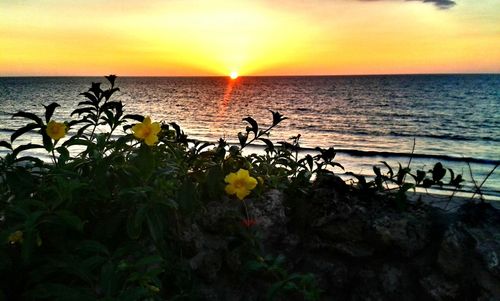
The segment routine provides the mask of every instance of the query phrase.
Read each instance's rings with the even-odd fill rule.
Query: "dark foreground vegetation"
[[[346,182],[335,174],[344,168],[335,161],[335,149],[317,149],[316,155],[298,156],[300,135],[287,142],[273,143],[269,138],[270,131],[286,118],[272,111],[272,123],[263,129],[252,117],[243,119],[249,125],[238,135],[239,145],[230,146],[222,139],[214,145],[189,139],[176,123],[155,123],[148,117],[124,114],[123,103],[110,99],[116,91],[115,76],[108,76],[109,86],[104,89],[96,83],[84,94],[70,121],[65,123],[51,120],[58,103],[49,104],[43,117],[20,111],[13,116],[28,120],[27,125],[13,132],[10,142],[0,142],[10,152],[0,160],[0,300],[500,300],[500,212],[486,202],[471,202],[452,213],[407,200],[407,191],[417,187],[446,186],[459,188],[463,179],[438,163],[429,172],[400,166],[396,172],[386,163],[383,170],[374,166],[374,179],[350,174],[355,181]],[[40,133],[42,143],[18,145],[15,139],[29,132]],[[265,143],[266,149],[263,154],[242,155],[242,149],[255,142]],[[53,160],[49,164],[25,153],[36,148],[45,149]]]

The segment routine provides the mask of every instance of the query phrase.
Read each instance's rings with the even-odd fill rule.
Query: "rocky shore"
[[[284,193],[277,190],[268,191],[263,201],[248,199],[248,209],[255,220],[254,230],[259,232],[265,253],[285,256],[288,270],[301,273],[310,273],[314,275],[323,300],[500,300],[500,211],[487,203],[469,202],[462,205],[456,210],[448,211],[419,202],[411,203],[403,210],[395,208],[389,195],[379,195],[370,198],[344,191],[341,184],[335,185],[318,185],[300,212],[289,212],[286,204],[290,201]],[[193,272],[203,280],[201,284],[203,300],[266,300],[266,292],[272,284],[273,279],[247,277],[241,282],[242,263],[227,237],[227,216],[237,216],[242,206],[233,199],[225,199],[220,202],[209,203],[206,210],[195,223],[184,228],[182,243],[191,256],[190,262]],[[282,300],[302,299],[292,295]]]

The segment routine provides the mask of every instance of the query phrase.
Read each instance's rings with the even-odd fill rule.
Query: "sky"
[[[227,75],[235,71],[242,75],[334,75],[357,74],[469,73],[500,73],[500,0],[241,0],[224,1],[164,0],[90,0],[82,1],[60,0],[0,0],[0,76],[56,76],[117,74],[121,76],[166,76]]]

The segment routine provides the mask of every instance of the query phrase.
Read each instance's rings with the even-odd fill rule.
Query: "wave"
[[[485,141],[500,142],[500,138],[493,137],[489,136],[468,136],[452,134],[436,134],[414,133],[405,133],[392,131],[388,132],[381,131],[361,130],[349,130],[327,129],[321,129],[314,125],[309,125],[305,126],[299,127],[299,129],[306,130],[311,130],[315,132],[324,133],[329,133],[345,135],[361,136],[386,137],[400,137],[423,138],[427,138],[448,140],[463,141]]]
[[[0,133],[12,133],[16,130],[6,128],[0,128]]]
[[[392,131],[388,135],[399,137],[408,137],[425,138],[444,139],[448,140],[467,141],[487,141],[500,142],[500,138],[496,138],[487,136],[481,137],[470,137],[461,135],[447,134],[420,134],[400,133]]]
[[[372,151],[352,149],[334,149],[338,153],[342,153],[347,154],[351,156],[358,157],[386,157],[390,158],[395,157],[408,157],[424,159],[433,159],[449,161],[460,162],[477,163],[493,165],[500,164],[500,160],[489,159],[468,157],[457,157],[448,155],[430,154],[426,154],[398,152],[378,151]],[[304,148],[306,147],[300,149],[300,151],[316,151],[315,148]]]

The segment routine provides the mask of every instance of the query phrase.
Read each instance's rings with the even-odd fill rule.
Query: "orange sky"
[[[308,1],[294,0],[207,1],[175,0],[164,1],[98,0],[75,1],[53,0],[0,0],[0,76],[21,75],[101,75],[106,74],[160,76],[185,75],[226,75],[235,70],[241,75],[304,75],[359,74],[500,72],[500,0],[455,0],[456,5],[446,8],[419,0],[410,1],[398,0],[312,0]]]

